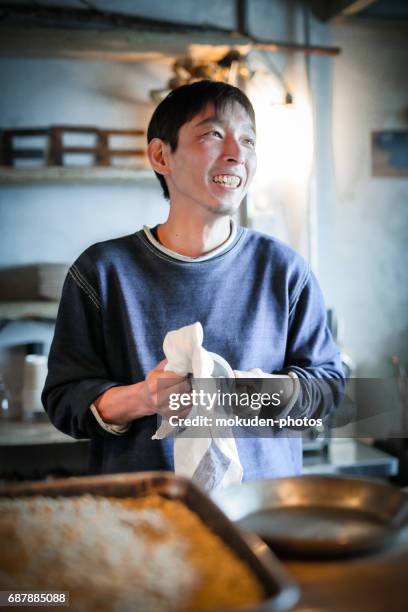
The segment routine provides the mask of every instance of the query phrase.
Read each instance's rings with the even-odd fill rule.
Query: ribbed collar
[[[152,232],[152,229],[145,225],[143,228],[145,234],[150,243],[156,248],[168,256],[180,261],[189,262],[195,262],[206,261],[218,255],[227,249],[228,249],[235,239],[237,232],[237,223],[232,219],[230,219],[230,226],[231,228],[229,237],[226,241],[216,248],[204,255],[196,257],[186,256],[173,251],[164,246],[157,240]]]

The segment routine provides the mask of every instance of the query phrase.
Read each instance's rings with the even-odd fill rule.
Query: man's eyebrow
[[[202,120],[193,127],[198,128],[203,126],[212,124],[217,123],[224,126],[226,125],[226,122],[220,117],[216,115],[213,115]],[[253,125],[250,123],[246,123],[243,127],[250,130],[255,134],[255,130]]]

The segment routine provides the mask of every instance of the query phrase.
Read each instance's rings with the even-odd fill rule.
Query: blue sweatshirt
[[[93,400],[110,387],[140,382],[164,357],[162,343],[167,332],[200,321],[204,330],[204,348],[224,357],[233,369],[245,371],[257,367],[268,373],[293,371],[302,379],[343,380],[339,352],[326,325],[326,312],[319,285],[308,264],[293,250],[274,238],[239,227],[234,239],[212,257],[200,260],[181,260],[157,248],[142,230],[127,236],[95,244],[87,249],[71,267],[65,281],[49,357],[48,374],[42,398],[50,419],[58,429],[74,437],[91,439],[90,473],[107,473],[173,469],[172,440],[150,440],[158,425],[155,415],[136,419],[124,434],[114,435],[101,428],[90,409]],[[271,438],[243,437],[236,440],[245,480],[296,475],[302,470],[302,441],[300,436],[278,431]],[[295,418],[309,416],[315,411],[320,399],[303,392],[289,415]]]

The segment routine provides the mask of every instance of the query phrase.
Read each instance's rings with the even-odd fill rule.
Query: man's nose
[[[223,159],[230,162],[237,163],[243,163],[244,159],[244,153],[243,148],[239,142],[233,137],[229,137],[224,139]]]

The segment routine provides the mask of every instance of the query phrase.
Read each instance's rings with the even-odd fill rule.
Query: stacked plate
[[[46,300],[59,301],[62,288],[69,266],[64,263],[42,263],[28,265],[7,267],[0,269],[0,300],[7,301],[25,300],[27,301]]]

